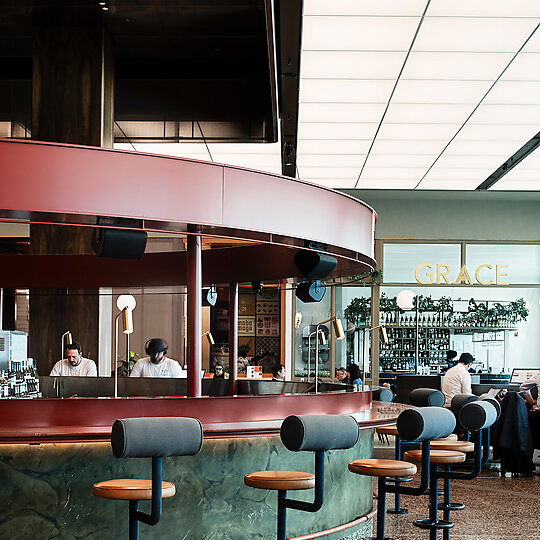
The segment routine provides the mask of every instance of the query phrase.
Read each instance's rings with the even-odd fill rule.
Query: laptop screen
[[[510,384],[521,384],[526,380],[536,376],[540,373],[540,369],[522,368],[513,368],[512,375],[510,380]]]

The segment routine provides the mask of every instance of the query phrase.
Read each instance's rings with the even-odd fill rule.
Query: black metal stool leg
[[[278,513],[277,520],[278,518],[277,527],[277,540],[286,540],[286,508],[285,501],[287,490],[278,490]]]
[[[376,537],[370,537],[365,540],[393,540],[390,538],[385,538],[385,527],[386,493],[386,477],[379,477],[378,482],[378,493],[377,498],[378,502],[377,511],[377,516]]]
[[[407,514],[408,510],[404,508],[401,508],[400,503],[400,493],[396,492],[394,497],[395,501],[394,508],[390,509],[389,508],[387,512],[390,514]],[[395,460],[401,461],[402,457],[402,448],[401,439],[399,435],[395,435]],[[398,480],[395,483],[397,487],[401,484]]]
[[[438,506],[438,487],[439,475],[437,474],[439,470],[437,465],[434,465],[431,473],[430,480],[429,503],[429,518],[427,519],[417,520],[413,521],[413,524],[423,529],[430,529],[430,540],[436,540],[437,536],[437,530],[442,529],[448,529],[454,526],[454,523],[450,522],[447,520],[438,520],[437,516]]]
[[[129,540],[139,540],[139,522],[135,517],[134,519],[134,514],[138,511],[138,507],[139,501],[137,500],[129,500]]]

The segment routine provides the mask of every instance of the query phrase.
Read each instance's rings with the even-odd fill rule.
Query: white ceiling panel
[[[441,81],[443,80],[432,81],[423,79],[415,80],[406,79],[399,81],[391,103],[406,103],[475,104],[479,102],[491,85],[492,81]]]
[[[411,53],[402,75],[402,79],[449,80],[459,80],[494,81],[512,59],[514,53],[488,52],[481,53],[477,52],[418,52],[414,49]]]
[[[501,155],[479,155],[475,154],[471,155],[453,155],[445,152],[437,161],[435,167],[442,169],[453,170],[451,169],[465,168],[469,170],[475,169],[479,169],[483,171],[489,170],[488,176],[501,165]]]
[[[371,140],[376,131],[377,124],[373,123],[337,123],[330,122],[326,123],[308,122],[299,123],[298,130],[298,140],[336,139],[341,139]]]
[[[386,103],[394,85],[394,81],[390,80],[363,80],[303,79],[300,86],[300,100],[302,104],[309,103],[322,103],[326,102],[341,103]]]
[[[459,124],[463,123],[473,110],[473,106],[469,104],[442,104],[420,103],[410,104],[396,103],[392,103],[389,108],[385,118],[385,122],[398,123],[441,123],[450,124],[454,123]]]
[[[326,154],[339,155],[343,154],[348,155],[357,153],[364,154],[368,151],[371,142],[369,139],[363,140],[345,139],[341,140],[319,139],[310,140],[304,139],[298,139],[298,156],[318,154]],[[362,152],[362,147],[365,150]]]
[[[376,140],[383,140],[387,139],[394,140],[436,140],[447,141],[457,132],[461,124],[444,124],[416,123],[412,124],[408,123],[394,123],[384,122],[381,127]]]
[[[364,162],[365,158],[365,154],[343,154],[339,155],[335,154],[303,154],[299,156],[297,163],[299,168],[306,167],[328,167],[335,166],[355,168],[356,171],[359,171]]]
[[[404,155],[397,155],[393,154],[387,155],[371,154],[367,162],[367,165],[372,168],[397,167],[412,167],[421,168],[425,171],[431,165],[437,156],[437,154],[425,155],[412,154]]]
[[[531,124],[540,126],[540,103],[533,105],[523,105],[519,104],[503,105],[498,105],[482,104],[474,113],[470,121],[480,124],[506,124],[511,125],[518,124],[522,125]]]
[[[470,120],[462,129],[459,134],[460,140],[464,140],[475,141],[479,140],[492,141],[509,141],[520,142],[527,141],[533,137],[539,129],[536,125],[483,124],[477,124]]]
[[[311,179],[300,176],[301,179],[305,181],[311,182],[316,184],[334,189],[354,189],[356,178],[347,180],[345,179],[328,178],[324,179],[324,178]]]
[[[407,50],[418,25],[419,17],[398,17],[324,16],[303,16],[303,38],[302,45],[304,50],[337,50],[341,51],[352,50],[403,51]]]
[[[399,72],[406,55],[406,51],[398,52],[336,51],[306,51],[302,53],[301,66],[301,79],[307,78],[328,79],[371,79],[382,80],[386,79],[394,81]]]
[[[330,2],[327,0],[304,0],[304,15],[341,15],[345,14],[350,15],[373,16],[416,16],[421,15],[425,8],[426,4],[426,0],[400,0],[397,2],[394,0],[378,0],[374,2],[371,0],[340,0],[337,2]]]
[[[362,176],[373,178],[396,179],[413,179],[420,180],[425,172],[425,168],[403,167],[373,167],[369,166],[369,160],[368,162],[368,166],[365,167]]]
[[[380,118],[384,111],[385,107],[384,103],[351,104],[337,103],[302,103],[299,108],[299,123],[308,122],[323,122],[334,123],[338,122],[347,123],[376,123]]]
[[[540,180],[518,180],[520,179],[512,180],[504,177],[496,183],[490,190],[496,190],[519,191],[521,190],[526,191],[540,191]]]
[[[524,53],[522,52],[509,66],[504,73],[501,78],[502,81],[516,80],[517,81],[536,81],[540,80],[540,52],[532,53]]]
[[[376,140],[370,155],[386,155],[390,154],[397,155],[404,155],[417,154],[422,155],[433,154],[438,155],[444,147],[444,141],[430,140],[400,140],[396,141],[392,140]]]
[[[430,17],[428,11],[428,17],[425,19],[415,44],[415,50],[419,51],[488,52],[510,52],[515,53],[523,44],[525,40],[534,30],[538,21],[534,18],[472,18],[453,16],[455,17]]]
[[[446,0],[431,0],[428,13],[431,16],[445,16],[454,17],[458,16],[465,17],[540,17],[540,5],[537,0],[517,0],[510,2],[507,0],[453,0],[449,2]]]
[[[358,171],[358,167],[341,167],[336,165],[331,167],[298,167],[301,179],[306,179],[329,178],[334,178],[338,179],[342,178],[347,179],[356,178]]]
[[[510,141],[487,141],[483,140],[469,141],[462,141],[456,138],[448,147],[444,155],[462,155],[466,156],[477,155],[481,156],[485,155],[500,156],[502,160],[501,163],[516,152],[522,145],[518,143]]]
[[[495,104],[507,104],[534,105],[538,104],[538,100],[540,95],[540,77],[538,81],[499,81],[497,85],[493,88],[483,102],[484,105]],[[537,70],[540,75],[540,65]]]

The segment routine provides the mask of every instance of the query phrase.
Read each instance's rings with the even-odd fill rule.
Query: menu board
[[[256,336],[279,336],[279,325],[280,319],[279,315],[257,315],[257,321]]]

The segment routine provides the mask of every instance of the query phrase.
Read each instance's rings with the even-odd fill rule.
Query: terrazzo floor
[[[451,500],[466,504],[465,510],[452,512],[450,518],[455,524],[450,533],[450,540],[540,540],[540,476],[526,477],[501,477],[499,472],[484,469],[477,479],[470,481],[453,480],[451,486]],[[429,540],[429,532],[413,526],[413,520],[428,518],[427,495],[419,497],[402,496],[402,507],[407,508],[410,513],[400,516],[386,514],[386,536],[398,540]],[[393,459],[393,448],[383,445],[375,441],[375,457]],[[540,474],[540,453],[536,451],[534,458],[538,474]],[[387,507],[393,507],[393,494],[387,496]],[[439,530],[437,538],[442,539],[442,531]],[[415,479],[414,486],[419,482]]]

